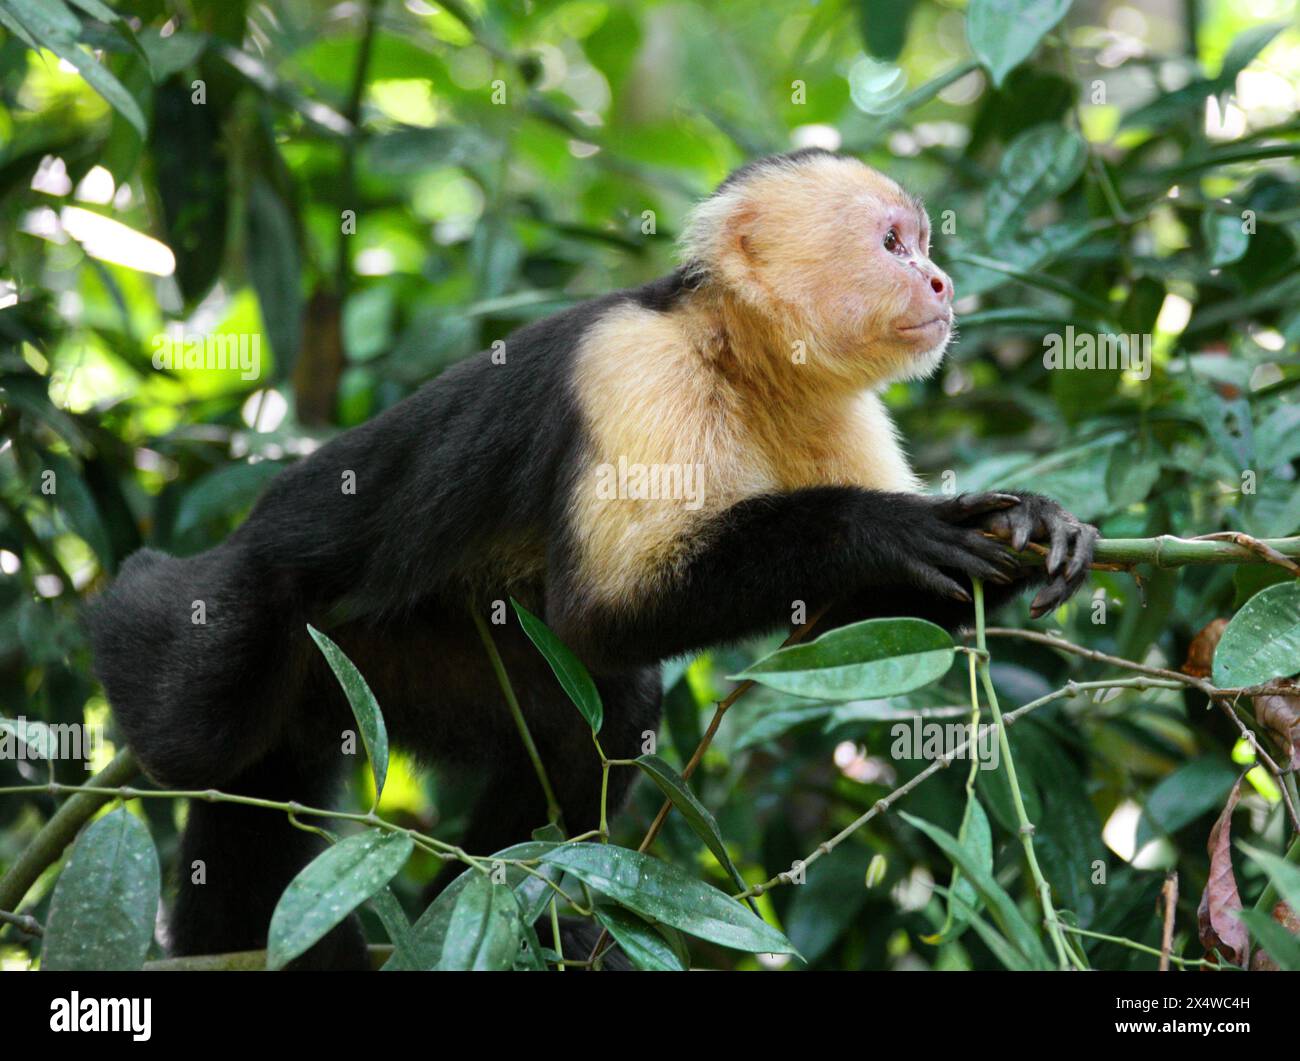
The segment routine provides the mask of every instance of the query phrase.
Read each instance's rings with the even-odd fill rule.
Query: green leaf
[[[1226,54],[1220,71],[1215,80],[1216,87],[1221,91],[1230,91],[1235,88],[1235,82],[1238,74],[1247,67],[1280,32],[1288,27],[1286,22],[1277,22],[1251,26],[1243,30],[1233,41]]]
[[[1293,580],[1266,588],[1250,598],[1228,624],[1216,649],[1212,669],[1213,682],[1216,686],[1229,688],[1259,684],[1278,677],[1288,677],[1300,672],[1300,582]]]
[[[681,813],[687,822],[718,860],[739,890],[744,891],[747,885],[728,852],[715,819],[688,787],[687,782],[667,763],[656,755],[641,755],[635,763],[648,775]]]
[[[156,87],[153,99],[154,127],[147,146],[155,168],[154,182],[162,209],[165,238],[176,257],[176,281],[187,303],[196,303],[210,291],[219,276],[225,255],[229,222],[232,168],[222,133],[222,116],[215,105],[194,105],[188,87],[178,78],[171,78]],[[175,56],[176,40],[186,35],[179,33],[159,41],[169,50],[163,55],[154,47],[151,65],[164,70],[167,55]]]
[[[979,894],[974,885],[961,874],[960,867],[955,867],[949,889],[947,914],[944,925],[933,937],[925,937],[924,941],[935,945],[957,939],[969,924],[971,915],[979,911]],[[991,827],[986,814],[973,791],[967,801],[957,840],[987,872],[992,873],[994,853]]]
[[[151,941],[159,902],[160,878],[158,859],[147,826],[123,808],[95,820],[81,833],[55,886],[42,949],[42,968],[48,970],[134,970],[141,969]]]
[[[369,171],[379,175],[401,177],[422,175],[437,167],[454,166],[481,160],[495,153],[490,143],[472,129],[448,126],[429,128],[405,128],[368,138],[363,150],[363,159]]]
[[[120,16],[100,0],[68,0],[74,7],[78,8],[90,16],[106,23],[112,24],[120,20]]]
[[[955,837],[938,827],[904,812],[900,812],[901,818],[930,838],[965,875],[986,902],[994,919],[1023,957],[1036,969],[1047,969],[1051,967],[1038,935],[1026,920],[1015,903],[993,876]]]
[[[874,896],[865,884],[874,853],[865,844],[849,841],[839,845],[807,867],[805,881],[790,890],[789,903],[782,915],[786,935],[808,963],[818,962],[857,922],[862,909]]]
[[[1227,795],[1237,780],[1238,770],[1227,760],[1207,755],[1187,762],[1159,782],[1149,795],[1137,827],[1136,846],[1139,851],[1150,840],[1162,835],[1168,836],[1203,815],[1221,807]]]
[[[1031,971],[1035,969],[1007,938],[984,919],[976,909],[963,902],[959,896],[953,894],[952,890],[936,885],[934,890],[956,908],[957,915],[974,930],[996,959],[1007,969],[1013,971]]]
[[[221,466],[201,477],[188,488],[179,504],[172,529],[173,540],[195,538],[197,545],[207,541],[200,532],[220,521],[228,522],[230,518],[251,506],[269,480],[283,470],[283,465],[273,461],[262,461],[254,463],[234,463]]]
[[[603,723],[603,704],[594,682],[583,664],[543,622],[512,598],[511,603],[526,634],[546,659],[562,687],[594,732],[599,733]]]
[[[41,46],[35,39],[25,25],[11,12],[5,7],[5,0],[0,0],[0,23],[31,49],[38,52]]]
[[[520,907],[513,891],[507,885],[494,883],[490,876],[471,871],[469,881],[456,897],[437,968],[441,970],[481,971],[507,970],[512,967],[520,950],[523,937]]]
[[[927,621],[911,618],[866,620],[828,632],[812,642],[780,649],[750,666],[731,680],[752,680],[786,693],[817,699],[838,700],[887,697],[902,694],[931,683],[948,672],[955,654],[952,639],[943,629]]]
[[[431,970],[437,968],[446,942],[452,914],[461,893],[478,874],[467,871],[454,878],[421,915],[410,930],[411,954],[395,953],[384,966],[384,971],[403,970]],[[526,930],[541,915],[554,892],[546,883],[535,875],[508,864],[505,869],[508,884],[513,887],[521,912],[521,920]],[[545,842],[524,842],[499,851],[484,861],[491,865],[495,859],[538,859],[557,845]],[[548,872],[548,867],[538,867],[535,872]],[[557,877],[559,871],[549,870]]]
[[[1214,269],[1240,260],[1245,254],[1249,246],[1250,237],[1244,230],[1244,222],[1239,216],[1231,214],[1223,214],[1207,210],[1202,216],[1202,230],[1208,250],[1208,265]]]
[[[561,868],[632,911],[653,922],[662,922],[690,935],[730,948],[755,953],[798,953],[784,935],[755,916],[748,908],[716,889],[692,877],[679,868],[648,855],[609,844],[576,843],[563,845],[542,857],[544,862]]]
[[[1281,898],[1296,912],[1300,914],[1300,866],[1286,859],[1252,846],[1242,843],[1240,847],[1251,859],[1263,868]]]
[[[617,906],[598,904],[595,908],[595,916],[637,968],[648,971],[684,971],[685,967],[671,946],[657,930],[643,919]]]
[[[996,87],[1001,87],[1009,73],[1032,54],[1045,35],[1060,22],[1071,7],[1071,0],[971,0],[967,15],[967,36],[972,50],[989,72]]]
[[[906,41],[908,25],[916,0],[859,0],[859,15],[863,38],[868,52],[878,58],[894,61],[898,58]]]
[[[1244,922],[1259,946],[1263,948],[1282,970],[1293,971],[1300,971],[1300,939],[1289,931],[1265,912],[1251,909],[1236,910],[1236,916]]]
[[[301,266],[298,236],[289,208],[267,180],[257,177],[251,183],[248,207],[248,272],[259,302],[267,336],[280,374],[286,373],[297,357],[301,339],[302,321]]]
[[[51,51],[77,68],[87,83],[131,124],[143,138],[146,134],[146,120],[135,99],[108,69],[95,61],[93,56],[77,43],[82,28],[79,19],[59,0],[6,0],[0,21],[31,46],[34,42]],[[118,16],[95,0],[82,0],[77,5],[98,18],[95,8],[108,14],[107,22],[117,21]]]
[[[990,247],[998,247],[1005,237],[1015,234],[1031,211],[1068,189],[1082,173],[1087,161],[1088,145],[1076,131],[1061,125],[1044,123],[1032,127],[1019,135],[1007,147],[1000,162],[998,177],[987,191],[985,211],[985,240]]]
[[[307,630],[320,649],[346,695],[359,728],[371,765],[375,787],[375,798],[372,810],[377,807],[385,784],[389,758],[389,748],[386,727],[379,705],[363,676],[337,644],[327,636],[308,624]]]
[[[410,922],[390,886],[386,886],[371,898],[370,905],[380,920],[389,939],[393,946],[395,955],[400,955],[400,962],[404,967],[413,968],[418,967],[418,956],[413,943]]]
[[[415,844],[406,833],[369,829],[329,847],[300,872],[288,885],[279,900],[272,916],[268,935],[267,966],[271,969],[280,969],[305,952],[349,916],[352,911],[378,893],[402,869]]]

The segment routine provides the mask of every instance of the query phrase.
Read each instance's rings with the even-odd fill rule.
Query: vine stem
[[[1012,628],[990,627],[986,631],[988,636],[1012,637],[1048,646],[1091,660],[1176,682],[1183,686],[1197,689],[1230,718],[1254,751],[1257,758],[1275,779],[1295,833],[1300,835],[1300,813],[1286,780],[1287,774],[1262,746],[1255,734],[1238,716],[1232,705],[1243,698],[1287,692],[1272,682],[1248,687],[1226,689],[1217,687],[1207,681],[1181,672],[1140,663],[1077,645],[1059,636]]]
[[[1162,955],[1161,950],[1124,938],[1083,929],[1062,923],[1061,927],[1063,931],[1080,936],[1100,940],[1122,946],[1158,957],[1167,957],[1168,961],[1181,967],[1207,968],[1218,969],[1223,967],[1216,963],[1199,959],[1186,959],[1169,955]]]
[[[309,806],[293,801],[280,801],[224,792],[214,789],[196,790],[145,789],[124,785],[113,787],[100,784],[72,785],[56,782],[0,787],[0,795],[46,793],[52,795],[69,794],[73,797],[61,809],[60,813],[81,797],[92,797],[96,808],[113,799],[123,800],[156,798],[171,799],[186,799],[211,803],[227,803],[279,811],[290,817],[307,816],[350,821],[385,831],[405,834],[421,847],[442,858],[462,861],[482,873],[488,873],[487,856],[473,856],[457,846],[383,819],[371,812],[364,813]],[[493,859],[504,864],[524,867],[538,861],[534,859]],[[59,853],[66,844],[65,839],[58,847]]]
[[[753,680],[745,680],[738,684],[723,700],[719,701],[709,725],[681,774],[684,780],[689,779],[697,768],[717,732],[723,717],[730,707],[756,684]],[[645,852],[657,837],[674,804],[669,800],[665,800],[638,848],[639,852]],[[802,641],[829,608],[823,607],[806,622],[791,632],[780,647],[784,648]]]
[[[1082,969],[1082,964],[1072,948],[1067,945],[1052,901],[1050,885],[1043,874],[1037,859],[1033,839],[1035,829],[1027,815],[1005,724],[992,680],[986,641],[983,585],[981,579],[972,579],[976,625],[976,642],[979,674],[998,734],[1000,748],[1019,826],[1019,832],[1029,870],[1040,898],[1044,920],[1057,955],[1059,967],[1065,969],[1072,963]]]
[[[1170,535],[1160,535],[1152,538],[1136,539],[1108,538],[1097,541],[1094,558],[1097,562],[1121,564],[1147,563],[1157,567],[1167,568],[1198,564],[1277,563],[1270,554],[1293,559],[1300,557],[1300,536],[1277,539],[1252,539],[1252,545],[1248,546],[1235,540],[1221,540],[1213,537],[1185,539]]]
[[[485,621],[474,606],[470,605],[469,610],[489,658],[492,668],[545,795],[549,821],[557,824],[562,822],[562,813],[539,753],[531,734],[501,657]]]
[[[705,732],[681,774],[682,780],[688,780],[701,762],[720,726],[722,719],[731,706],[756,684],[753,680],[745,680],[740,683],[722,700],[717,703],[714,714]],[[653,844],[674,806],[671,800],[665,799],[638,847],[638,852],[644,853]],[[780,646],[784,648],[802,641],[827,611],[830,606],[824,606],[804,623],[792,631]],[[594,961],[608,937],[608,932],[603,927],[588,959]]]
[[[967,738],[950,751],[937,758],[918,774],[876,802],[866,811],[833,837],[823,842],[799,863],[804,868],[829,853],[874,818],[889,811],[895,804],[925,781],[963,755],[973,742],[973,738]],[[1179,683],[1161,679],[1140,677],[1071,683],[1004,715],[1004,724],[1009,727],[1025,715],[1047,704],[1076,695],[1082,691],[1122,688],[1144,690],[1154,688],[1179,688]],[[795,876],[794,871],[784,871],[772,878],[735,895],[736,899],[745,899],[763,894],[775,887],[792,883]]]

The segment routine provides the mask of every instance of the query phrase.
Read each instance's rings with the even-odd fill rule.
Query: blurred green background
[[[1097,0],[1032,6],[1070,10],[1019,63],[974,55],[961,0],[442,3],[207,0],[0,0],[0,715],[56,722],[86,721],[111,727],[77,622],[78,606],[142,543],[189,554],[222,540],[275,471],[533,317],[670,270],[685,211],[741,161],[811,144],[851,151],[924,196],[935,225],[935,257],[954,276],[963,335],[938,376],[888,391],[918,468],[937,489],[949,471],[961,490],[1032,485],[1118,537],[1237,529],[1274,537],[1299,530],[1300,185],[1300,44],[1296,0]],[[1205,836],[1236,774],[1233,725],[1182,693],[1128,691],[1101,701],[1072,700],[1016,727],[1013,740],[1047,874],[1081,926],[1158,942],[1154,901],[1167,865],[1183,874],[1179,945],[1195,955],[1195,903],[1206,876]],[[924,764],[889,757],[891,714],[963,703],[962,677],[886,705],[797,703],[758,689],[729,717],[696,782],[748,878],[758,882],[789,866]],[[928,884],[949,869],[916,831],[887,816],[853,836],[801,887],[775,891],[762,901],[813,965],[830,968],[996,967],[973,933],[937,948],[923,941],[943,920]],[[1089,646],[1178,666],[1192,634],[1260,589],[1269,570],[1223,567],[1132,577],[1106,572],[1049,623]],[[662,754],[682,762],[732,674],[763,646],[671,664]],[[1046,371],[1042,338],[1071,324],[1081,331],[1150,336],[1153,374]],[[465,797],[396,760],[383,801],[386,813],[454,839]],[[262,373],[154,367],[160,336],[257,336]],[[1082,672],[1046,649],[997,644],[994,676],[1012,707]],[[13,860],[57,804],[38,796],[0,796],[0,869]],[[1013,816],[1001,774],[980,775],[1005,879],[1020,874]],[[904,809],[956,832],[963,779],[953,770],[918,789]],[[1276,845],[1283,825],[1271,779],[1255,772],[1237,829]],[[726,875],[691,832],[672,818],[660,850],[725,888]],[[166,865],[171,865],[180,806],[160,799],[145,808]],[[659,801],[642,783],[619,829],[634,845]],[[1097,967],[1150,966],[1150,956],[1092,942]],[[434,868],[417,856],[398,885],[409,904]],[[0,785],[45,778],[45,766],[2,761]],[[25,968],[34,946],[3,930],[4,966]],[[757,959],[706,949],[701,964],[754,966]],[[62,781],[85,779],[79,763],[56,764]],[[348,799],[366,808],[364,765]],[[885,860],[872,887],[863,879],[873,855]],[[51,873],[29,900],[40,917]]]

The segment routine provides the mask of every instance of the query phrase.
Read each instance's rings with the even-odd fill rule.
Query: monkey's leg
[[[96,674],[104,684],[118,726],[148,775],[165,784],[181,788],[218,787],[253,764],[279,743],[291,707],[298,702],[310,640],[292,605],[276,598],[276,579],[265,575],[247,551],[225,545],[194,557],[178,558],[145,548],[129,558],[112,586],[93,605],[87,617],[94,648]]]
[[[178,956],[260,949],[265,947],[270,919],[283,890],[296,874],[325,848],[323,840],[292,825],[281,811],[232,804],[191,801],[181,847],[178,894],[170,920],[170,951]],[[329,804],[335,789],[338,768],[320,756],[306,757],[296,749],[281,747],[222,787],[232,793],[317,806]],[[366,950],[358,922],[351,917],[293,963],[292,968],[368,968]]]

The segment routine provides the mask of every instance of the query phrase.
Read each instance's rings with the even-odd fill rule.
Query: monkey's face
[[[851,163],[836,167],[834,183],[824,189],[811,215],[823,250],[820,255],[803,255],[803,266],[811,274],[803,286],[805,304],[820,341],[818,345],[837,362],[836,370],[868,385],[899,379],[926,377],[938,367],[953,333],[952,280],[930,260],[930,223],[922,206],[892,181],[866,166]]]
[[[929,375],[939,364],[953,334],[952,280],[930,260],[930,225],[922,205],[890,179],[852,158],[826,157],[758,173],[730,195],[723,229],[731,235],[712,251],[728,282],[747,299],[784,324],[785,335],[806,340],[808,368],[855,387]]]

